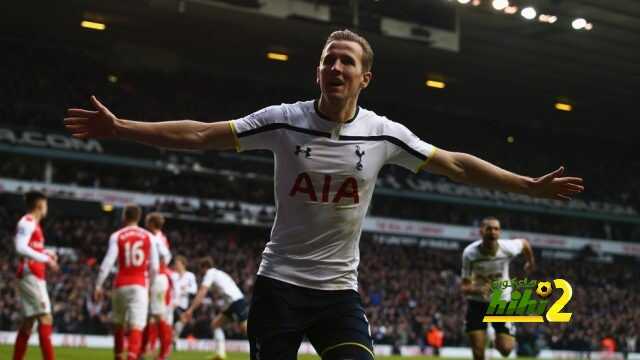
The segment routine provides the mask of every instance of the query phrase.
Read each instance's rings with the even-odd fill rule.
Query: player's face
[[[47,200],[43,199],[41,200],[39,200],[37,204],[37,208],[40,213],[42,218],[45,218],[47,214],[48,210],[48,204]]]
[[[177,271],[182,272],[185,270],[185,267],[182,261],[176,260],[175,263],[175,267]]]
[[[155,234],[155,233],[158,229],[157,228],[154,224],[155,223],[150,222],[150,221],[145,219],[145,227],[150,231]]]
[[[495,241],[499,239],[501,231],[500,223],[496,220],[485,220],[480,230],[483,240],[488,241]]]
[[[371,72],[365,71],[362,64],[363,52],[362,48],[358,43],[350,41],[332,41],[327,45],[323,51],[317,71],[317,82],[321,89],[323,95],[331,99],[344,100],[358,96],[359,92],[367,86],[371,78]]]

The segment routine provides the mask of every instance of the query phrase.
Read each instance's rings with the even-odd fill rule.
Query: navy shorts
[[[305,336],[323,359],[336,359],[344,356],[356,360],[364,359],[369,360],[373,359],[373,345],[369,325],[359,294],[353,290],[340,290],[330,291],[305,288],[262,276],[258,276],[255,284],[249,316],[248,329],[252,360],[295,360],[302,341]]]
[[[487,331],[488,323],[482,321],[488,308],[489,303],[472,300],[468,300],[465,327],[465,331],[468,332],[479,330]],[[513,323],[497,322],[491,322],[492,326],[496,334],[504,334],[512,336],[515,336],[515,326]]]
[[[242,322],[248,319],[249,310],[248,305],[244,298],[240,298],[242,299],[237,300],[230,304],[230,305],[223,313],[226,317],[236,322]]]

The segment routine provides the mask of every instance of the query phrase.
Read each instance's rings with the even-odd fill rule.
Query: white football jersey
[[[435,147],[422,141],[404,126],[363,108],[358,108],[353,119],[345,123],[329,121],[320,114],[314,100],[268,107],[230,123],[236,137],[236,147],[238,151],[261,149],[273,151],[275,159],[275,190],[276,214],[269,241],[264,250],[258,274],[300,286],[326,290],[357,289],[357,269],[359,262],[359,242],[363,221],[369,205],[380,169],[386,164],[397,164],[418,173],[436,151]]]
[[[226,272],[213,268],[207,269],[207,271],[202,281],[201,286],[209,288],[213,287],[216,292],[220,295],[224,303],[225,308],[235,301],[244,298],[243,294],[232,278]]]
[[[195,275],[191,272],[187,271],[185,273],[181,274],[176,271],[175,270],[172,274],[173,287],[174,291],[173,299],[176,306],[182,309],[188,309],[189,305],[189,299],[190,295],[195,295],[197,292],[197,283]]]
[[[473,283],[478,284],[500,280],[500,281],[509,280],[509,262],[523,251],[523,241],[520,239],[498,239],[498,248],[494,256],[484,254],[479,250],[483,240],[477,240],[466,247],[463,252],[462,259],[462,278],[470,279]],[[508,287],[502,290],[502,300],[510,300],[512,287]],[[475,294],[471,294],[466,297],[472,300],[487,302],[487,299]]]

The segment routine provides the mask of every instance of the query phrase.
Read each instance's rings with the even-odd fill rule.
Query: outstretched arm
[[[225,150],[234,148],[235,136],[228,121],[209,123],[185,120],[158,122],[142,122],[122,119],[118,118],[94,96],[91,96],[91,101],[95,110],[72,108],[68,109],[64,122],[65,127],[74,137],[83,139],[94,138],[114,138],[133,141],[159,147],[181,149],[208,149]]]
[[[523,176],[510,172],[472,155],[464,153],[446,151],[439,148],[427,164],[425,170],[438,174],[446,176],[452,180],[466,184],[480,186],[502,191],[520,193],[535,197],[548,198],[560,200],[570,200],[572,196],[584,191],[582,178],[575,177],[562,177],[564,171],[563,167],[538,178]]]

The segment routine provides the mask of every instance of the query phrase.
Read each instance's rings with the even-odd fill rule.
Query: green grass
[[[55,349],[57,360],[113,360],[113,354],[110,349],[95,349],[58,347]],[[170,360],[206,360],[212,353],[202,352],[188,351],[190,352],[176,352],[171,356]],[[401,359],[406,360],[427,360],[431,359],[450,360],[454,360],[453,358],[417,357],[409,357],[391,356],[389,357],[379,357],[376,359],[385,360]],[[41,356],[39,348],[35,347],[30,347],[27,353],[26,360],[40,360]],[[0,359],[11,359],[12,353],[12,346],[1,345],[0,348]],[[229,353],[226,360],[249,360],[248,354],[236,353]],[[301,355],[298,360],[319,360],[318,356],[305,355]]]

